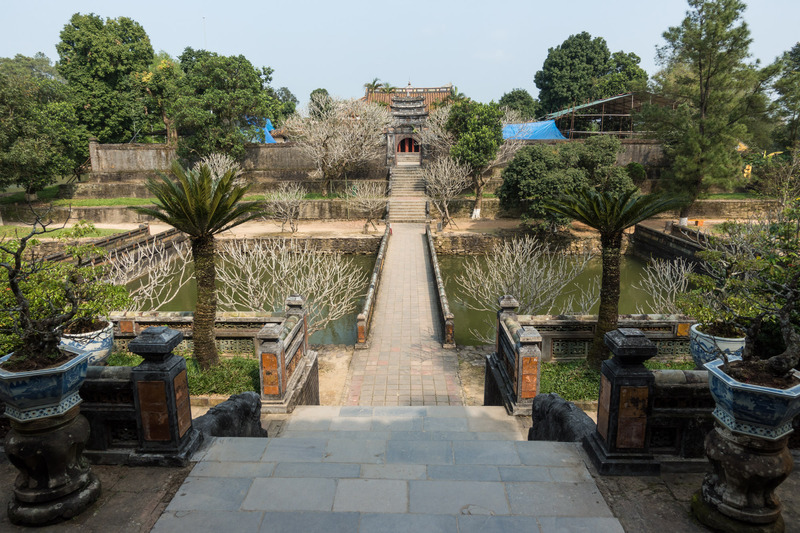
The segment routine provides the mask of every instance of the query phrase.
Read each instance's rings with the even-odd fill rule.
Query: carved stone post
[[[542,337],[536,329],[529,325],[522,326],[519,322],[516,312],[519,306],[518,302],[513,296],[505,295],[498,300],[497,329],[495,352],[486,357],[484,405],[504,405],[509,412],[515,415],[530,415],[533,398],[537,395],[539,388]]]
[[[277,321],[267,323],[256,335],[254,341],[260,366],[260,392],[262,400],[262,413],[290,413],[298,403],[306,405],[319,405],[318,368],[316,353],[308,351],[308,341],[307,312],[304,297],[297,295],[290,295],[286,301],[286,317]]]
[[[604,341],[615,356],[602,364],[596,432],[584,439],[584,447],[600,473],[606,475],[659,475],[660,465],[649,452],[649,418],[652,412],[654,375],[641,363],[657,354],[657,346],[636,328],[620,328],[605,334]]]
[[[706,452],[712,467],[712,472],[706,474],[700,491],[694,495],[691,509],[700,522],[714,529],[735,532],[784,532],[785,526],[781,515],[782,505],[774,490],[788,477],[793,468],[793,459],[787,448],[788,436],[775,440],[770,440],[732,431],[717,422],[714,429],[706,437]]]
[[[8,516],[13,524],[38,526],[66,520],[80,514],[95,502],[101,494],[101,483],[91,471],[83,451],[89,436],[89,425],[85,417],[79,414],[80,406],[75,406],[64,414],[25,422],[10,419],[11,427],[5,442],[5,452],[10,461],[19,471],[14,486],[14,496],[8,507]]]
[[[139,446],[135,454],[131,455],[130,461],[135,464],[170,465],[187,465],[189,458],[202,441],[199,432],[193,429],[185,359],[171,352],[184,339],[181,332],[165,327],[149,327],[129,343],[128,349],[146,359],[131,371],[137,420]]]

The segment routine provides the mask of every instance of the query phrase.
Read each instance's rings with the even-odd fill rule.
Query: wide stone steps
[[[277,437],[265,439],[217,438],[194,456],[198,462],[151,531],[318,531],[360,533],[387,531],[449,532],[528,531],[548,532],[561,531],[623,532],[587,471],[578,444],[531,442],[524,441],[520,426],[502,407],[300,407],[294,412]]]
[[[421,198],[425,197],[426,190],[419,166],[414,167],[393,167],[390,172],[391,188],[391,199],[414,197]],[[416,207],[412,207],[412,212],[406,212],[405,206],[398,203],[395,207],[395,215],[401,218],[392,218],[390,208],[390,220],[425,221],[424,202],[415,204]],[[421,214],[419,205],[422,205]],[[407,206],[413,204],[406,202]]]
[[[425,222],[427,217],[426,210],[426,200],[423,198],[397,198],[393,196],[389,199],[388,206],[388,220],[391,222]]]

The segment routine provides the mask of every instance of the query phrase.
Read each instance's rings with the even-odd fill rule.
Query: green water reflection
[[[357,339],[356,326],[356,319],[364,300],[363,294],[358,300],[355,311],[344,316],[338,320],[328,325],[326,329],[314,333],[309,339],[312,344],[355,344]],[[197,292],[193,276],[181,289],[173,300],[160,307],[158,311],[193,311]],[[375,260],[375,256],[353,255],[344,256],[351,259],[355,268],[362,270],[365,274],[367,280],[362,293],[366,293]],[[168,283],[177,283],[177,274]],[[137,283],[133,282],[131,286]]]
[[[455,318],[455,342],[460,345],[477,345],[483,343],[469,331],[473,329],[486,332],[489,328],[485,325],[487,320],[494,320],[495,312],[481,312],[470,309],[462,303],[465,299],[470,302],[470,296],[462,293],[454,280],[469,257],[439,255],[439,261],[451,310]],[[620,314],[637,313],[640,306],[645,312],[650,311],[650,298],[645,292],[631,286],[639,282],[646,263],[632,256],[623,256],[621,262],[621,285]],[[574,282],[586,288],[592,278],[601,274],[601,258],[594,258],[585,270]],[[563,311],[563,299],[555,301],[553,315]],[[597,303],[590,313],[597,313]]]

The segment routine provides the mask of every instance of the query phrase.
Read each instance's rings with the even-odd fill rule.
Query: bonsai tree
[[[159,179],[148,179],[146,187],[157,199],[157,204],[154,208],[134,207],[137,212],[152,216],[187,234],[191,244],[197,288],[197,297],[193,323],[192,336],[194,343],[194,355],[203,369],[219,363],[213,330],[217,307],[215,258],[216,254],[215,235],[248,221],[263,216],[263,208],[259,202],[241,202],[249,186],[237,184],[237,172],[234,168],[221,173],[214,173],[208,163],[202,163],[192,170],[184,169],[178,162],[174,162],[171,171],[176,181],[163,174],[159,174]]]
[[[663,197],[655,195],[639,195],[634,189],[624,193],[609,191],[599,192],[587,186],[545,203],[547,209],[583,223],[599,232],[601,241],[602,275],[598,320],[591,348],[587,358],[589,365],[599,370],[602,360],[607,358],[608,351],[603,341],[605,333],[617,328],[620,291],[620,257],[623,233],[627,229],[653,216],[676,207],[680,204],[680,200],[673,197]]]
[[[88,324],[91,332],[94,320],[113,309],[124,307],[127,299],[127,289],[103,281],[103,268],[86,259],[98,252],[90,245],[67,245],[68,260],[58,262],[45,260],[38,252],[38,238],[53,231],[37,216],[30,231],[23,237],[0,241],[0,353],[5,354],[13,352],[13,356],[4,364],[4,369],[11,371],[35,370],[59,364],[72,357],[59,351],[60,336],[67,330],[83,332]],[[82,222],[66,232],[66,238],[82,237],[93,227]]]
[[[732,222],[721,225],[722,235],[708,239],[705,251],[700,253],[703,261],[703,272],[690,277],[696,289],[684,299],[685,309],[689,312],[705,307],[704,322],[714,321],[737,329],[745,334],[745,346],[742,356],[743,362],[729,364],[726,357],[724,371],[739,381],[768,380],[765,384],[776,383],[775,378],[785,379],[787,386],[793,382],[788,373],[800,363],[800,311],[798,307],[800,300],[800,200],[795,200],[789,207],[775,215],[742,223]]]

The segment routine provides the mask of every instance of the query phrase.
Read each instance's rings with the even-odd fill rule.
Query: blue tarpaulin
[[[503,128],[503,139],[529,140],[566,140],[556,126],[554,120],[513,124],[506,124]]]

